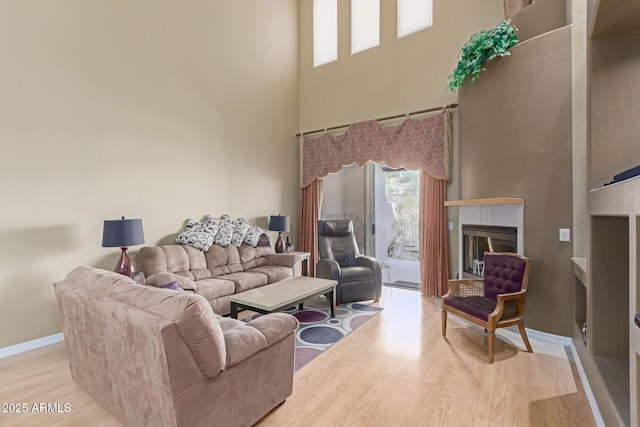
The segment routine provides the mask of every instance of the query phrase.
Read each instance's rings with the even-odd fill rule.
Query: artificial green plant
[[[516,28],[511,24],[510,20],[503,20],[490,30],[482,30],[472,35],[469,41],[463,46],[459,55],[459,61],[452,74],[448,76],[449,81],[448,85],[448,89],[452,91],[464,84],[468,76],[471,76],[471,82],[475,81],[479,76],[480,72],[484,70],[483,65],[488,62],[497,57],[510,55],[509,49],[518,43],[518,39],[516,33]]]

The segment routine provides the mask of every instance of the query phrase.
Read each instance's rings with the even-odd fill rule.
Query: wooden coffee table
[[[246,309],[264,314],[283,310],[291,307],[297,305],[302,309],[304,300],[316,295],[325,294],[330,301],[331,317],[335,317],[335,288],[338,282],[333,280],[302,276],[297,276],[268,285],[235,294],[230,297],[231,307],[231,318],[237,318],[239,309]]]

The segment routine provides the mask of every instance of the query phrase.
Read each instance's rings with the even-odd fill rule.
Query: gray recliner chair
[[[319,260],[316,266],[316,276],[339,281],[336,290],[336,302],[341,303],[369,300],[378,301],[381,295],[382,285],[382,277],[380,261],[372,257],[360,255],[353,231],[353,225],[351,220],[319,220],[318,225]]]

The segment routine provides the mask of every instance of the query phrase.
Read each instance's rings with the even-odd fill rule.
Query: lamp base
[[[122,253],[115,267],[114,271],[121,274],[126,276],[131,277],[135,270],[127,251],[129,248],[121,248]]]
[[[278,236],[277,240],[276,240],[274,248],[276,253],[284,253],[285,251],[285,246],[282,238],[282,234],[280,233],[279,232]]]

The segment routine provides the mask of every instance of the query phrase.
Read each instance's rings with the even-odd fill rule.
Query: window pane
[[[419,202],[420,180],[419,172],[401,169],[397,170],[386,169],[385,174],[385,199],[393,208],[392,238],[387,248],[387,257],[392,258],[419,261]]]
[[[380,42],[380,5],[379,0],[352,0],[351,5],[351,26],[352,46],[351,53],[353,54],[378,46]]]
[[[401,38],[432,26],[432,0],[398,0],[398,38]]]
[[[337,0],[314,0],[314,25],[313,31],[314,33],[314,67],[337,60]]]

